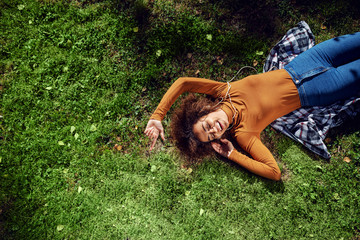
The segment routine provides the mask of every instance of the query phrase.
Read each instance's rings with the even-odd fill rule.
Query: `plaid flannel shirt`
[[[330,158],[331,156],[324,142],[326,135],[331,128],[339,126],[347,119],[356,116],[360,111],[359,105],[360,103],[360,96],[356,96],[344,101],[340,101],[325,107],[306,107],[298,109],[286,115],[275,120],[270,126],[304,145],[308,149],[324,158]],[[286,34],[273,48],[266,59],[263,69],[264,73],[275,69],[282,69],[288,63],[301,53],[315,45],[315,38],[311,30],[306,22],[301,21],[297,26],[289,30]]]

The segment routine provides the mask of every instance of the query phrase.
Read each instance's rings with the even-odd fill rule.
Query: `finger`
[[[155,143],[153,141],[152,144],[150,146],[149,151],[151,151],[154,147]]]
[[[229,140],[225,139],[222,141],[221,141],[224,147],[225,145],[227,148],[231,148],[234,146],[232,144]]]
[[[158,139],[159,134],[156,132],[155,131],[152,135],[152,138],[156,140]]]
[[[153,129],[149,129],[147,133],[148,136],[150,137],[152,135]]]
[[[152,129],[150,132],[150,134],[151,138],[152,138],[156,137],[157,139],[158,131],[157,133],[156,129]]]
[[[146,130],[148,131],[145,131],[145,135],[149,137],[150,133],[150,130]]]
[[[151,151],[154,147],[156,143],[156,139],[157,140],[155,137],[151,145],[149,150]]]
[[[148,135],[148,133],[154,128],[152,127],[147,127],[144,132],[144,133]]]
[[[165,131],[161,130],[160,135],[163,141],[165,141],[164,132]]]
[[[145,134],[150,138],[151,138],[152,134],[152,131],[149,131]]]
[[[153,130],[153,136],[154,134],[157,138],[159,135],[159,131],[156,129]]]
[[[211,145],[213,149],[217,152],[221,151],[220,150],[220,145],[219,144],[215,142],[211,142]]]
[[[228,144],[229,142],[229,140],[225,139],[220,139],[221,142],[225,144]]]

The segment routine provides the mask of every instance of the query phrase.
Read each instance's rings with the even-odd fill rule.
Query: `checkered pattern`
[[[313,152],[324,158],[330,158],[331,156],[326,146],[323,141],[330,128],[339,126],[347,119],[355,116],[360,113],[360,95],[347,100],[338,102],[326,107],[308,107],[298,109],[274,121],[271,126],[289,137],[299,142]],[[286,34],[273,48],[267,58],[263,68],[264,73],[275,69],[281,69],[298,55],[315,45],[315,38],[306,22],[301,21],[297,26],[289,30]]]

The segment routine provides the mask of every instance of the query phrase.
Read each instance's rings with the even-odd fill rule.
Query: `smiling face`
[[[206,115],[202,117],[194,124],[193,128],[193,132],[196,137],[202,142],[209,142],[218,139],[222,138],[221,137],[225,132],[229,126],[229,123],[228,118],[226,114],[223,110],[219,109]]]

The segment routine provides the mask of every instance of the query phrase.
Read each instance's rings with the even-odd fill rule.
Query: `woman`
[[[342,36],[321,43],[301,54],[282,69],[256,75],[249,76],[232,84],[196,78],[181,78],[174,82],[163,98],[149,121],[144,133],[153,140],[149,150],[153,148],[159,135],[164,141],[164,132],[161,121],[178,96],[185,92],[203,93],[222,100],[217,103],[213,103],[205,99],[198,100],[192,95],[185,99],[181,107],[174,114],[171,128],[176,144],[182,152],[190,156],[197,154],[202,156],[210,146],[217,152],[252,172],[263,177],[275,180],[280,180],[281,172],[273,156],[260,140],[260,134],[265,127],[276,119],[301,107],[327,105],[356,95],[360,90],[360,32]],[[246,156],[235,149],[229,140],[222,138],[227,129],[243,150],[249,153],[251,157]]]

